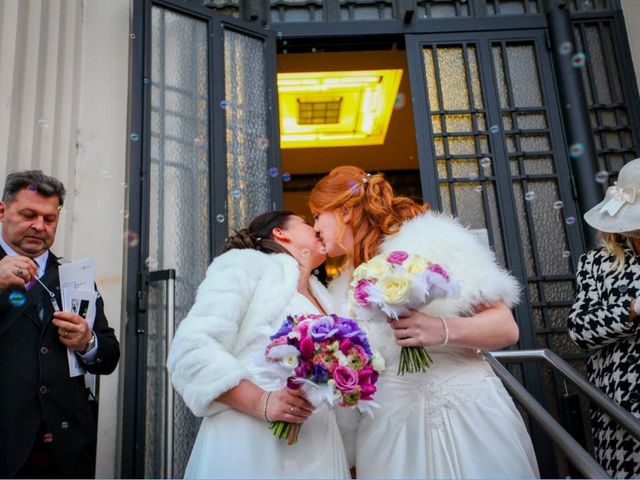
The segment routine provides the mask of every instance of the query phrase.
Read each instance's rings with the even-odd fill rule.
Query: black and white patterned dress
[[[632,324],[628,320],[631,301],[640,295],[640,261],[630,247],[625,247],[625,267],[623,273],[617,273],[611,268],[615,258],[602,248],[593,250],[581,256],[577,273],[578,291],[576,300],[571,310],[568,323],[570,338],[581,348],[592,352],[588,365],[589,380],[617,403],[640,419],[640,318],[636,318]],[[591,417],[596,458],[613,478],[640,478],[640,443],[607,415],[592,408]]]

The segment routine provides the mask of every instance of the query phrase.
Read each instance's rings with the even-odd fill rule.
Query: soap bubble
[[[571,63],[572,67],[577,68],[581,68],[585,66],[586,62],[586,58],[587,58],[585,54],[581,52],[575,54],[572,58]]]
[[[572,52],[573,48],[573,43],[569,41],[565,41],[560,44],[558,48],[558,52],[562,55],[567,55]]]
[[[9,302],[12,306],[16,307],[20,307],[24,305],[26,302],[26,297],[22,292],[14,291],[9,294]]]
[[[609,177],[609,172],[605,170],[600,170],[602,171],[597,172],[595,176],[595,181],[602,184],[606,183]]]
[[[571,157],[576,158],[582,155],[584,151],[584,145],[581,143],[575,143],[570,146],[569,153]]]
[[[139,234],[133,231],[126,231],[124,237],[125,244],[129,247],[134,247],[138,245],[139,243]]]

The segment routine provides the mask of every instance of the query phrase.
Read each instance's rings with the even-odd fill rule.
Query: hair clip
[[[260,237],[256,237],[256,243],[261,241],[263,239]]]
[[[369,173],[368,172],[364,178],[363,176],[362,182],[363,184],[367,184],[370,178],[371,178],[371,174]]]

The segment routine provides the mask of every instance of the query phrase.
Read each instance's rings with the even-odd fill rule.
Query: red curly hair
[[[353,262],[355,267],[367,261],[377,254],[384,235],[391,235],[398,232],[403,222],[429,210],[429,204],[420,205],[406,196],[394,196],[392,187],[382,174],[370,175],[356,166],[341,166],[335,168],[315,185],[310,195],[309,205],[313,214],[332,210],[338,219],[338,233],[337,244],[344,248],[341,242],[344,231],[344,225],[339,215],[342,208],[348,209],[352,213],[350,222],[354,235],[354,249]]]

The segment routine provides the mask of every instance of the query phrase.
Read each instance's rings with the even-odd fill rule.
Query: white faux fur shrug
[[[167,364],[173,385],[195,416],[211,415],[229,408],[215,400],[221,394],[236,386],[244,379],[251,379],[250,365],[255,359],[243,354],[247,346],[262,338],[266,346],[269,336],[275,333],[285,318],[287,306],[296,292],[300,274],[299,265],[293,257],[287,254],[266,254],[253,250],[230,250],[216,258],[209,267],[205,278],[198,289],[195,303],[184,320],[180,324],[170,349]],[[311,276],[310,289],[320,304],[329,312],[333,310],[327,292],[317,279]]]
[[[457,298],[435,300],[422,310],[426,313],[437,316],[471,315],[475,306],[503,301],[511,308],[518,303],[520,288],[516,279],[499,266],[491,249],[455,219],[449,215],[430,211],[405,222],[397,234],[386,236],[382,244],[380,253],[388,253],[395,250],[402,250],[425,257],[426,259],[443,265],[452,278],[460,281],[460,294]],[[351,278],[351,271],[346,271],[329,286],[335,304],[345,305],[348,288]],[[347,315],[347,311],[342,310],[340,313]]]

